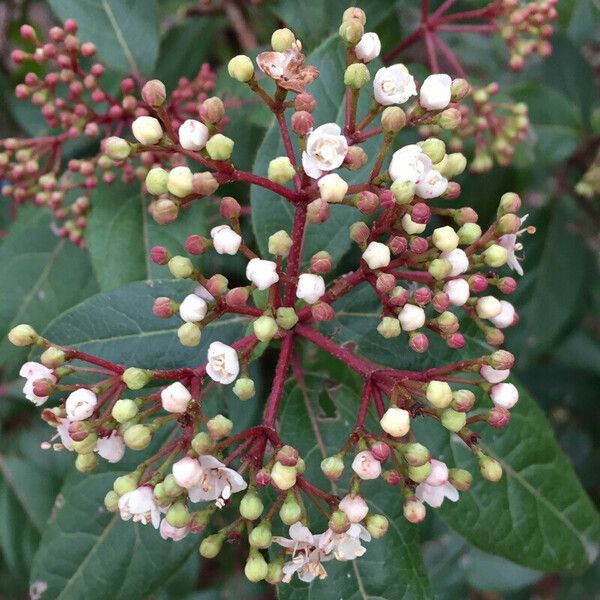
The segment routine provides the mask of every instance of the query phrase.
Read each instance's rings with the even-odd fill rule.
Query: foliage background
[[[86,350],[132,361],[159,360],[163,366],[194,360],[192,354],[175,343],[174,334],[138,308],[140,301],[174,285],[135,283],[163,275],[146,258],[142,241],[174,244],[199,227],[209,229],[217,211],[203,208],[165,230],[144,219],[144,202],[137,187],[114,186],[96,191],[89,226],[89,254],[51,235],[46,210],[25,206],[16,213],[5,200],[0,205],[0,364],[0,598],[17,599],[41,591],[40,581],[51,587],[41,598],[193,600],[272,597],[273,591],[244,581],[242,549],[228,547],[222,560],[201,564],[193,538],[172,546],[160,541],[155,533],[97,512],[100,501],[116,472],[78,476],[68,457],[41,452],[38,445],[49,433],[22,395],[16,373],[26,355],[9,346],[4,336],[14,322],[29,322],[68,343],[87,344]],[[562,0],[551,58],[529,61],[521,74],[508,71],[501,42],[488,36],[456,36],[450,41],[474,81],[498,81],[507,95],[528,103],[533,126],[531,138],[519,148],[513,166],[477,176],[462,176],[462,204],[476,207],[484,220],[491,215],[502,192],[520,192],[537,234],[525,242],[525,274],[515,298],[522,322],[508,337],[508,348],[518,356],[518,378],[543,409],[581,482],[597,506],[600,499],[600,422],[598,412],[600,377],[600,202],[577,197],[572,189],[593,157],[600,135],[598,80],[600,61],[599,7],[594,0]],[[381,548],[369,551],[360,568],[368,572],[369,594],[387,598],[557,598],[568,600],[600,597],[600,562],[585,568],[586,559],[568,537],[552,536],[553,520],[507,483],[504,503],[484,494],[482,518],[468,518],[460,510],[479,510],[462,502],[441,514],[463,537],[433,514],[418,532],[402,525],[392,557],[384,557]],[[129,60],[106,17],[106,5],[113,9],[132,54],[143,73],[160,77],[170,89],[181,75],[193,76],[204,61],[219,69],[218,92],[239,94],[220,67],[239,50],[239,36],[223,14],[202,14],[196,2],[180,0],[51,0],[47,2],[0,2],[0,136],[40,134],[44,126],[27,104],[15,101],[12,91],[23,73],[9,65],[8,55],[23,21],[33,22],[41,33],[56,19],[78,18],[81,40],[93,40],[112,73],[124,75]],[[336,28],[346,1],[263,0],[259,5],[244,4],[243,11],[260,44],[267,44],[271,30],[286,22],[311,51]],[[528,460],[537,460],[534,488],[544,490],[546,471],[563,470],[562,458],[546,446],[543,419],[526,399],[518,421],[504,431],[506,452],[522,456],[521,472],[525,474]],[[367,11],[369,28],[378,32],[389,50],[417,24],[419,3],[414,0],[368,0],[356,3]],[[244,105],[230,114],[236,137],[236,158],[245,168],[252,166],[269,123],[269,115]],[[569,478],[559,479],[560,512],[580,515],[581,531],[598,528],[594,516],[571,495]],[[345,406],[342,395],[336,410],[326,392],[328,383],[315,377],[310,383],[327,433],[327,418]],[[366,597],[352,574],[333,575],[334,590],[345,599]],[[433,592],[401,584],[415,576],[419,543]],[[393,557],[407,567],[400,581],[375,591]],[[305,418],[297,389],[292,391],[284,416],[292,426]],[[131,317],[136,323],[106,330],[113,309]],[[417,71],[424,58],[420,46],[401,58]],[[234,337],[242,325],[229,322],[219,336]],[[306,598],[305,588],[289,589],[281,597]],[[476,548],[472,542],[500,555],[518,557],[520,565]],[[250,201],[247,189],[232,187],[232,194]],[[333,363],[325,368],[325,378],[340,377]],[[267,354],[264,381],[269,381],[271,356]],[[508,513],[506,536],[496,536]],[[317,590],[313,598],[333,597]],[[462,3],[467,8],[483,4],[475,1]],[[557,573],[575,566],[576,573]],[[561,559],[573,553],[571,564]],[[548,530],[550,540],[538,539]]]

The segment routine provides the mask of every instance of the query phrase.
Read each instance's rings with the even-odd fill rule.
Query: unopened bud
[[[48,368],[55,369],[60,366],[64,364],[66,357],[65,352],[55,347],[51,346],[43,352],[40,358],[41,363]]]
[[[241,82],[245,83],[251,80],[254,75],[254,67],[251,59],[245,55],[237,55],[230,60],[228,64],[228,72],[231,77]]]
[[[204,432],[199,432],[192,440],[191,446],[194,451],[200,455],[209,454],[212,450],[214,446],[214,442],[212,437],[208,433]]]
[[[347,515],[343,510],[337,510],[332,512],[328,523],[328,527],[335,533],[340,534],[345,532],[349,529],[351,524],[349,519]]]
[[[253,331],[257,338],[262,342],[269,342],[274,337],[278,330],[277,323],[275,319],[267,315],[263,315],[255,320],[253,323]]]
[[[430,453],[426,447],[419,443],[415,442],[410,442],[412,443],[403,444],[400,448],[401,453],[409,466],[414,467],[419,467],[429,463]]]
[[[175,278],[180,279],[184,279],[188,278],[193,274],[194,270],[193,264],[189,258],[182,256],[173,256],[168,262],[168,266],[171,273]]]
[[[363,87],[370,79],[370,74],[367,66],[362,63],[353,63],[348,66],[344,74],[344,84],[352,89],[357,90]]]
[[[407,471],[409,478],[413,481],[417,483],[422,483],[431,474],[432,468],[431,462],[426,462],[425,464],[416,467],[410,466]]]
[[[152,439],[152,433],[150,428],[141,424],[137,424],[131,426],[126,429],[123,435],[123,439],[127,447],[133,450],[142,450],[149,446]]]
[[[233,424],[231,420],[220,414],[207,421],[206,425],[210,435],[214,440],[218,440],[223,438],[229,435],[233,428]]]
[[[480,471],[483,477],[487,480],[491,482],[497,482],[501,479],[503,471],[502,472],[502,467],[498,461],[482,453],[479,457],[479,461]]]
[[[204,172],[194,173],[192,179],[192,189],[193,193],[202,196],[209,196],[216,192],[220,185],[211,172]]]
[[[291,49],[296,39],[295,35],[290,29],[286,28],[282,28],[274,31],[271,37],[271,46],[275,52],[284,52],[287,50]]]
[[[506,264],[508,257],[508,252],[506,248],[498,244],[492,244],[484,251],[482,255],[484,260],[487,265],[496,268],[498,268]]]
[[[489,412],[486,417],[486,421],[493,427],[498,429],[506,427],[510,423],[511,417],[510,413],[508,409],[501,406],[494,406]]]
[[[233,393],[241,400],[248,400],[255,395],[255,385],[253,380],[247,377],[239,377],[236,381],[233,387]]]
[[[318,198],[308,204],[307,209],[307,219],[309,223],[314,224],[318,224],[323,222],[329,219],[330,213],[329,205],[326,201],[321,198]]]
[[[378,333],[383,337],[387,339],[399,336],[401,332],[401,328],[400,323],[397,318],[387,316],[383,318],[380,322],[377,328]]]
[[[385,133],[397,133],[405,127],[407,119],[404,111],[400,107],[394,106],[389,106],[382,112],[381,121],[382,128]]]
[[[146,386],[152,378],[152,372],[147,370],[131,367],[124,371],[121,377],[122,380],[130,390],[139,390]]]
[[[145,182],[146,187],[149,193],[156,196],[166,194],[168,190],[167,185],[169,174],[164,168],[151,168],[146,177]]]
[[[424,520],[426,513],[426,509],[423,503],[415,497],[412,497],[405,500],[403,510],[404,515],[407,520],[412,523],[418,523]]]
[[[172,504],[166,513],[165,517],[168,523],[173,527],[181,528],[187,526],[190,520],[190,514],[187,508],[183,502],[177,502]]]
[[[130,155],[131,149],[129,142],[122,138],[114,136],[112,136],[103,141],[103,153],[116,163],[126,159]]]
[[[259,496],[254,491],[250,491],[245,494],[240,503],[240,514],[244,519],[253,520],[258,519],[264,510],[264,506]]]
[[[88,453],[78,455],[75,462],[75,466],[78,471],[82,473],[87,473],[92,472],[97,468],[98,462],[97,456],[93,451]]]
[[[38,336],[35,330],[29,324],[21,324],[14,327],[9,331],[8,336],[9,341],[14,345],[23,347],[26,346],[30,346],[37,342]]]
[[[216,557],[219,553],[222,547],[225,537],[222,533],[217,533],[209,536],[202,540],[200,545],[199,552],[202,557],[210,559]]]
[[[453,409],[460,412],[465,413],[471,410],[475,403],[476,399],[475,395],[472,391],[465,389],[461,389],[453,392],[452,395],[452,401],[451,405]]]
[[[449,406],[452,401],[452,391],[448,383],[434,380],[427,385],[426,395],[427,399],[431,405],[437,408],[445,408]]]
[[[333,456],[327,457],[321,461],[321,469],[327,478],[331,480],[336,480],[340,478],[343,473],[344,469],[344,463],[343,458],[339,455],[335,455]]]
[[[177,335],[180,343],[184,346],[189,347],[195,347],[199,345],[201,338],[201,331],[198,325],[190,322],[186,322],[179,327],[177,331]]]
[[[472,244],[478,240],[481,237],[482,233],[481,227],[476,223],[466,223],[462,225],[458,231],[459,241],[461,244],[468,245]]]
[[[288,157],[287,156],[278,157],[270,161],[268,167],[268,179],[276,183],[284,184],[291,180],[294,176],[296,172]]]
[[[177,218],[179,213],[179,207],[172,199],[164,198],[156,201],[151,207],[151,211],[154,221],[160,225],[167,225],[174,222]]]
[[[137,403],[133,400],[129,399],[118,399],[112,409],[111,414],[112,418],[119,423],[124,423],[130,420],[136,416],[139,410]]]
[[[286,257],[289,253],[292,244],[292,240],[288,233],[284,230],[280,230],[273,234],[268,239],[268,252],[276,256]]]
[[[164,84],[161,80],[154,79],[145,83],[142,89],[141,94],[145,103],[154,108],[159,108],[166,102],[166,89]]]
[[[462,491],[467,491],[471,486],[473,480],[473,476],[467,471],[463,469],[457,468],[451,468],[448,472],[448,480],[450,484],[454,486],[457,490]]]
[[[437,124],[443,129],[447,130],[451,130],[455,129],[460,125],[461,121],[461,115],[460,111],[454,108],[448,108],[439,115],[437,119]]]
[[[373,538],[376,539],[382,538],[387,533],[389,526],[389,522],[387,518],[383,515],[379,514],[371,514],[366,517],[365,522],[367,529]]]
[[[353,19],[344,20],[339,29],[339,34],[340,36],[348,46],[355,46],[361,39],[364,33],[364,26],[359,19],[351,18]]]
[[[208,141],[206,145],[206,149],[209,155],[212,160],[228,160],[231,156],[234,146],[234,141],[222,134],[214,134]]]
[[[441,423],[444,428],[450,431],[455,433],[461,430],[466,424],[466,414],[463,412],[459,412],[451,408],[447,408],[442,411],[440,418]]]
[[[431,137],[419,143],[419,145],[424,153],[429,157],[434,164],[439,163],[445,157],[446,151],[446,147],[444,142],[440,139]]]
[[[277,487],[279,489],[283,491],[287,490],[293,487],[296,483],[297,472],[295,468],[290,466],[286,466],[277,461],[274,465],[271,471],[271,480]]]
[[[276,312],[276,321],[277,325],[283,329],[288,330],[292,328],[296,325],[298,321],[298,317],[295,311],[292,307],[279,307]]]
[[[287,525],[291,525],[299,521],[302,516],[302,510],[293,493],[288,493],[279,511],[279,515],[283,523]]]
[[[351,170],[354,171],[361,169],[366,164],[368,160],[368,156],[362,147],[354,145],[349,148],[344,161],[344,165]]]
[[[225,110],[224,105],[221,99],[217,97],[210,97],[203,102],[200,108],[200,116],[203,121],[207,123],[218,123],[223,118]]]

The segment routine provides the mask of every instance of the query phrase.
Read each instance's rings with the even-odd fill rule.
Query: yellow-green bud
[[[381,123],[383,131],[387,133],[397,133],[405,127],[407,119],[404,111],[400,107],[394,106],[388,106],[383,112],[381,118]]]
[[[35,330],[29,324],[21,324],[12,328],[8,334],[8,338],[11,343],[16,346],[30,346],[37,342],[38,336]]]
[[[258,519],[261,515],[264,509],[263,503],[257,493],[253,491],[248,491],[241,500],[240,505],[240,514],[244,519],[253,520],[251,521]]]
[[[285,524],[289,526],[299,521],[302,516],[302,510],[293,493],[289,493],[286,497],[280,509],[279,514],[281,521]]]
[[[271,545],[272,537],[271,525],[269,521],[263,521],[252,530],[248,538],[250,546],[261,549],[266,549]]]
[[[500,201],[498,210],[498,214],[501,215],[508,213],[513,213],[518,212],[521,207],[522,203],[520,197],[515,193],[509,192],[502,195]]]
[[[400,323],[397,318],[387,316],[383,318],[378,325],[377,328],[378,333],[383,337],[387,339],[399,336],[401,332],[401,328]]]
[[[481,237],[482,233],[481,227],[476,223],[466,223],[461,226],[457,232],[459,237],[459,242],[462,244],[469,245],[475,242]]]
[[[482,453],[479,457],[479,461],[480,471],[483,477],[487,480],[491,482],[497,482],[501,479],[503,472],[502,467],[498,461]]]
[[[223,534],[219,533],[208,536],[202,540],[200,545],[199,552],[202,557],[210,559],[216,557],[219,553],[222,547],[225,537]]]
[[[446,152],[446,148],[445,144],[442,140],[437,138],[432,137],[423,141],[418,144],[422,149],[425,154],[431,159],[434,164],[440,162],[444,157]]]
[[[351,524],[349,518],[345,512],[340,510],[332,511],[328,524],[329,528],[335,533],[341,534],[348,530]]]
[[[374,539],[378,539],[383,537],[387,533],[389,526],[389,522],[387,518],[383,515],[379,514],[370,514],[366,517],[365,522],[366,526],[369,532]]]
[[[274,484],[281,490],[285,491],[293,487],[296,483],[297,471],[295,467],[284,465],[278,461],[276,461],[271,471],[271,478]]]
[[[390,188],[394,196],[395,200],[397,204],[406,204],[412,201],[415,194],[415,190],[416,186],[413,182],[407,181],[403,181],[399,179],[395,180]]]
[[[463,469],[457,468],[450,468],[449,471],[449,476],[448,480],[457,490],[462,491],[466,491],[472,486],[473,476],[469,472]]]
[[[193,178],[191,170],[185,166],[179,166],[170,170],[168,174],[167,185],[168,191],[176,197],[183,198],[191,194],[193,189]]]
[[[277,321],[270,316],[264,315],[255,320],[253,323],[253,331],[257,338],[262,342],[269,342],[274,337],[278,330]]]
[[[298,321],[298,317],[295,311],[292,307],[279,307],[276,312],[276,321],[279,327],[283,329],[288,330],[292,328],[296,325]]]
[[[254,583],[264,580],[268,572],[268,564],[260,552],[255,549],[251,549],[246,563],[244,569],[244,573],[248,580]]]
[[[89,433],[83,440],[79,441],[73,441],[72,444],[73,450],[79,454],[85,454],[93,452],[97,442],[97,435],[94,433]]]
[[[111,415],[113,419],[119,423],[124,423],[130,420],[137,415],[139,409],[137,403],[131,399],[119,399],[112,408]]]
[[[448,260],[444,259],[435,259],[430,262],[428,269],[429,273],[437,280],[441,280],[448,276],[452,269],[452,265]]]
[[[349,20],[356,19],[364,26],[366,23],[366,15],[363,9],[353,6],[346,9],[343,14],[342,20],[345,21]]]
[[[157,196],[167,193],[168,190],[167,185],[169,174],[164,168],[151,168],[146,176],[145,183],[148,193]]]
[[[284,230],[280,230],[272,234],[268,239],[268,252],[276,256],[286,257],[289,253],[292,244],[292,240],[288,233]]]
[[[168,474],[163,481],[163,485],[164,493],[171,498],[179,496],[183,493],[184,489],[176,483],[173,474]]]
[[[168,263],[168,267],[171,273],[175,278],[180,279],[184,279],[188,278],[192,275],[194,271],[194,267],[191,261],[188,257],[178,255],[171,258]]]
[[[443,129],[447,130],[451,130],[455,129],[460,125],[461,121],[461,113],[455,108],[447,108],[438,116],[437,120],[437,124]]]
[[[491,244],[483,253],[483,257],[486,264],[492,267],[497,268],[505,265],[508,259],[508,252],[506,248],[498,244]]]
[[[442,409],[448,407],[452,401],[452,391],[448,383],[434,380],[428,383],[426,394],[427,399],[432,406]]]
[[[181,528],[187,526],[190,520],[190,514],[186,506],[183,502],[177,502],[172,504],[168,510],[165,517],[168,523],[173,527]]]
[[[342,475],[344,470],[344,461],[340,454],[324,458],[321,462],[321,469],[327,478],[331,480],[335,480],[339,479]]]
[[[409,478],[413,481],[417,483],[423,482],[430,475],[432,470],[432,466],[430,462],[426,462],[426,463],[422,465],[417,467],[409,466],[407,471]]]
[[[254,66],[251,59],[245,55],[237,55],[230,60],[228,64],[228,72],[231,77],[241,82],[245,83],[251,80],[254,75]]]
[[[55,347],[50,347],[43,352],[40,358],[41,363],[48,368],[54,369],[64,364],[66,357],[65,352]]]
[[[129,143],[124,139],[116,136],[112,136],[104,140],[103,147],[104,154],[113,161],[118,162],[126,159],[130,155],[131,147]]]
[[[233,387],[233,393],[241,400],[248,400],[255,395],[255,385],[253,380],[247,377],[239,377],[236,381]]]
[[[233,428],[233,422],[222,414],[217,414],[206,423],[208,431],[213,440],[217,440],[225,437],[229,435]]]
[[[360,41],[364,33],[364,26],[357,18],[352,18],[344,21],[339,28],[339,35],[347,45],[353,47]]]
[[[93,472],[96,468],[98,463],[97,455],[93,452],[83,454],[79,454],[76,459],[75,464],[76,469],[80,472],[85,473]]]
[[[124,371],[121,377],[122,380],[130,390],[139,390],[146,386],[152,378],[152,372],[147,370],[133,367],[130,367]]]
[[[123,437],[125,443],[127,447],[133,450],[142,450],[149,446],[152,439],[152,433],[149,427],[141,424],[135,424],[125,430]]]
[[[200,455],[209,454],[212,450],[214,446],[214,441],[208,433],[204,432],[200,432],[193,438],[191,444],[194,451]]]
[[[270,160],[268,167],[268,179],[276,183],[284,184],[291,180],[294,176],[296,172],[290,160],[287,156],[283,156]]]
[[[283,578],[283,566],[281,561],[279,560],[269,563],[268,568],[267,575],[264,580],[271,585],[275,585],[281,582]]]
[[[465,169],[467,165],[467,160],[465,156],[461,153],[452,153],[447,156],[447,162],[444,174],[445,178],[451,179],[461,174]]]
[[[445,226],[436,228],[432,234],[431,240],[435,247],[439,249],[442,252],[450,252],[458,247],[459,241],[459,237],[455,230],[447,225]]]
[[[290,29],[286,28],[282,28],[274,31],[271,37],[271,43],[272,49],[276,52],[284,52],[287,50],[291,49],[296,39],[295,35]]]
[[[234,146],[234,141],[231,139],[221,134],[216,134],[207,141],[206,149],[211,159],[216,160],[228,160],[231,156]]]
[[[180,342],[183,346],[189,347],[193,347],[197,346],[200,342],[201,338],[201,330],[196,324],[187,322],[183,324],[178,328],[177,335]]]
[[[133,472],[121,476],[115,479],[113,486],[114,491],[120,496],[124,495],[126,493],[134,490],[137,488],[140,478],[140,474],[137,472]]]
[[[113,490],[109,490],[104,498],[104,505],[107,511],[112,512],[118,512],[118,507],[119,495]]]
[[[430,451],[423,445],[416,442],[410,442],[412,443],[403,444],[400,448],[401,453],[409,466],[415,467],[419,467],[427,463],[430,459]]]
[[[362,63],[353,63],[347,67],[344,76],[344,84],[355,90],[362,88],[370,79],[370,74],[367,66]]]
[[[441,416],[441,423],[443,427],[450,431],[455,433],[461,430],[466,424],[466,413],[462,412],[458,412],[451,408],[447,408],[442,411]]]

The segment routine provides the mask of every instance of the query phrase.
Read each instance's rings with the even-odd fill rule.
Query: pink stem
[[[293,306],[295,297],[296,287],[295,278],[297,278],[299,273],[301,262],[306,220],[307,208],[307,204],[298,204],[295,209],[292,231],[292,246],[289,254],[286,274],[289,280],[285,287],[284,298],[284,306]]]
[[[463,68],[455,54],[438,36],[434,34],[433,39],[434,44],[438,47],[440,51],[454,70],[458,76],[463,78],[467,76]]]
[[[263,420],[263,425],[270,428],[274,427],[275,422],[282,395],[288,369],[290,364],[290,360],[293,347],[293,333],[288,333],[283,341],[276,368],[271,390],[268,401]]]

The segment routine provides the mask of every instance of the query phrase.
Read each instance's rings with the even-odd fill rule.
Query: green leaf
[[[107,66],[123,74],[132,73],[151,74],[158,56],[159,36],[158,10],[156,0],[49,0],[50,6],[58,18],[63,21],[70,18],[76,19],[79,25],[78,37],[83,41],[95,42],[98,56]]]
[[[306,63],[316,66],[320,71],[320,77],[308,88],[317,101],[317,108],[313,114],[316,127],[328,122],[343,124],[344,104],[344,92],[343,75],[345,68],[345,48],[338,36],[329,39],[307,57]],[[318,225],[307,225],[304,248],[304,257],[308,257],[320,250],[327,250],[335,261],[343,256],[352,245],[347,228],[362,215],[357,209],[345,206],[330,206],[330,220]],[[268,251],[268,237],[280,229],[291,231],[293,220],[293,207],[285,198],[254,185],[251,190],[252,220],[256,238],[261,252],[266,255]],[[266,177],[269,162],[275,157],[286,155],[277,124],[274,119],[258,151],[253,172]],[[366,181],[376,159],[381,137],[375,136],[361,145],[371,160],[360,171],[344,171],[340,174],[351,185]],[[359,119],[368,111],[371,100],[370,86],[366,85],[361,95],[358,112]],[[377,69],[379,62],[373,61],[371,70]]]
[[[305,584],[294,578],[290,584],[282,584],[277,588],[280,600],[297,600],[308,597],[323,598],[375,598],[386,600],[432,598],[418,546],[417,529],[402,518],[402,499],[383,483],[370,482],[365,488],[365,496],[373,513],[387,514],[390,524],[389,531],[383,539],[373,540],[367,544],[367,551],[362,557],[350,562],[329,561],[324,565],[328,573],[327,579]],[[289,394],[280,414],[280,430],[284,441],[292,441],[307,464],[307,477],[326,491],[331,485],[321,472],[319,465],[324,456],[337,452],[353,425],[360,398],[352,386],[341,381],[334,381],[322,374],[307,376],[305,384],[294,380],[288,387]],[[319,397],[324,393],[328,394],[337,412],[333,418],[324,416],[319,405]],[[336,487],[333,492],[341,493]]]
[[[42,597],[46,600],[65,600],[91,598],[95,600],[140,600],[161,586],[167,578],[183,564],[197,543],[197,536],[190,536],[179,542],[164,541],[153,527],[121,521],[118,514],[107,513],[103,506],[103,497],[121,471],[86,474],[72,473],[61,490],[61,502],[44,534],[32,564],[31,583],[42,582],[48,586]]]
[[[58,238],[51,230],[51,218],[47,211],[38,207],[28,206],[21,209],[19,217],[12,225],[9,232],[0,245],[0,363],[4,363],[14,371],[25,359],[28,349],[13,347],[5,337],[12,326],[21,323],[28,323],[40,331],[56,316],[95,291],[97,287],[87,255],[67,240]]]
[[[44,333],[47,338],[56,343],[76,348],[106,359],[132,366],[163,369],[188,366],[196,366],[205,360],[207,347],[211,341],[218,340],[228,343],[243,335],[247,318],[235,316],[221,319],[212,323],[204,329],[200,346],[193,348],[183,347],[175,334],[181,323],[178,316],[167,319],[159,319],[152,314],[152,305],[155,297],[168,296],[179,301],[194,289],[194,284],[186,281],[148,281],[130,284],[114,291],[93,296],[55,319]]]

